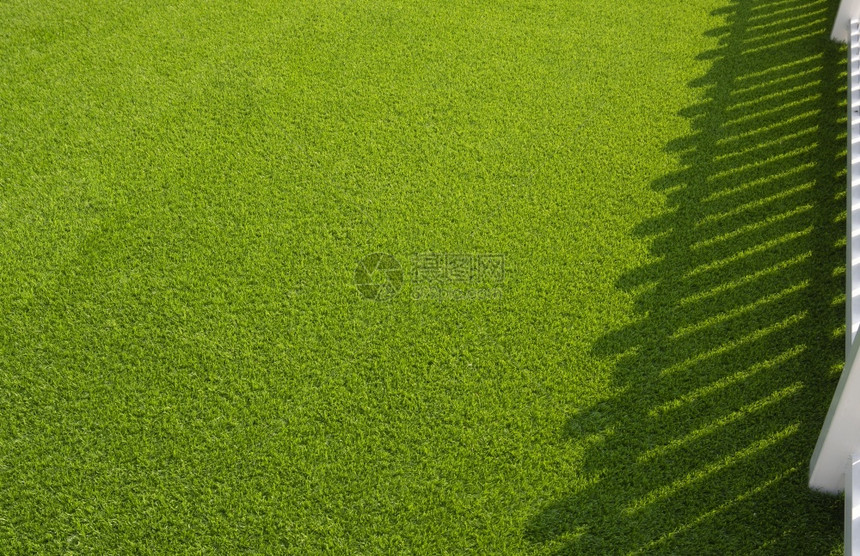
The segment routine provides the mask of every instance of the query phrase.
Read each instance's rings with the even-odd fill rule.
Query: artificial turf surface
[[[807,489],[808,462],[842,364],[844,284],[844,49],[827,40],[836,0],[472,1],[117,2],[4,0],[0,13],[0,554],[263,554],[838,553],[841,549],[841,501]]]

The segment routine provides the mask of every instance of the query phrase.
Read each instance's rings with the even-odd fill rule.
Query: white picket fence
[[[860,324],[860,0],[842,0],[831,35],[834,40],[848,43],[847,163],[846,282],[846,352],[845,365],[835,392],[810,463],[809,486],[814,489],[832,493],[845,492],[845,553],[860,556],[860,373],[858,355],[860,340],[857,335]]]

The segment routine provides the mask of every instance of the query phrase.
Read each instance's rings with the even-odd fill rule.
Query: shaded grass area
[[[833,108],[843,104],[845,74],[839,48],[825,41],[834,6],[779,0],[770,2],[735,2],[716,11],[726,22],[708,34],[719,38],[719,46],[699,56],[713,62],[707,73],[689,84],[706,92],[703,101],[681,111],[692,124],[692,133],[670,142],[667,149],[681,157],[682,169],[655,180],[650,186],[667,196],[669,211],[637,224],[635,234],[648,240],[656,261],[624,274],[617,285],[636,296],[637,321],[606,335],[594,345],[594,353],[615,359],[615,394],[572,411],[565,433],[580,447],[582,463],[594,482],[547,507],[531,524],[530,534],[537,542],[564,536],[572,553],[802,553],[807,554],[842,553],[835,527],[842,509],[838,501],[812,493],[806,485],[809,449],[817,437],[842,360],[844,215],[844,117]]]
[[[0,3],[0,338],[0,552],[15,553],[695,553],[827,553],[841,550],[841,501],[806,489],[807,462],[837,379],[842,357],[844,218],[844,52],[826,38],[836,2],[695,0],[655,5],[649,2],[417,3],[406,2],[184,3]],[[416,252],[504,256],[505,271],[493,294],[419,299]],[[356,265],[371,253],[386,253],[403,266],[403,289],[386,301],[363,298],[354,284]],[[453,291],[481,293],[484,283],[445,283]]]

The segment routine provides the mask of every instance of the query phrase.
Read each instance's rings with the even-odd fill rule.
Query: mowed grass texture
[[[0,554],[631,554],[824,554],[841,552],[842,501],[807,489],[808,462],[841,368],[844,345],[844,49],[827,40],[837,1],[789,0],[370,2],[11,2],[0,6]],[[503,258],[503,273],[456,274],[449,261],[479,262]]]

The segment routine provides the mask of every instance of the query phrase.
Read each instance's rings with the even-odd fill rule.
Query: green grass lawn
[[[373,1],[127,2],[1,0],[0,5],[0,554],[751,554],[828,554],[842,550],[842,501],[807,489],[808,462],[840,372],[844,352],[845,50],[827,38],[837,0],[687,0]]]

